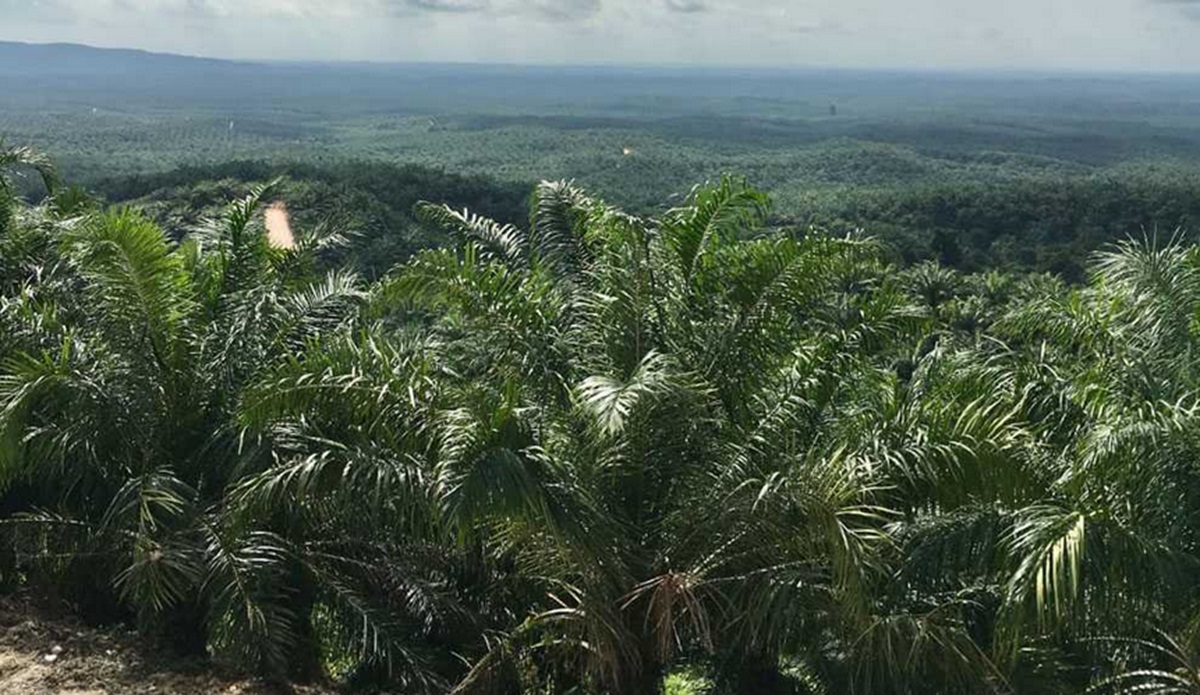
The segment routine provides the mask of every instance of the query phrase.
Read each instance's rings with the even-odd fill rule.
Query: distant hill
[[[389,115],[425,116],[468,115],[464,128],[625,128],[630,121],[653,122],[656,132],[687,132],[703,140],[729,137],[788,144],[832,137],[860,137],[864,127],[872,139],[927,142],[924,132],[881,137],[877,129],[932,128],[943,141],[947,123],[1002,140],[1048,134],[1064,122],[1096,116],[1114,123],[1154,121],[1173,129],[1184,125],[1190,134],[1200,102],[1200,77],[1074,76],[808,70],[550,66],[465,64],[238,61],[69,44],[0,43],[0,131],[16,112],[38,115],[96,107],[129,113],[200,112],[263,112],[292,121],[298,113],[318,114],[324,118]],[[838,105],[836,118],[830,116],[830,105]]]
[[[163,109],[223,108],[248,103],[273,90],[275,95],[301,93],[289,79],[281,79],[281,72],[294,77],[298,72],[279,65],[195,57],[130,49],[99,48],[76,44],[34,44],[0,41],[0,94],[4,94],[4,103],[0,103],[0,131],[6,117],[20,112],[46,115],[58,111],[97,108],[124,111],[159,112]]]
[[[108,73],[125,73],[131,71],[179,72],[191,73],[252,69],[255,64],[128,49],[112,49],[65,43],[40,44],[0,41],[0,75],[92,75]]]

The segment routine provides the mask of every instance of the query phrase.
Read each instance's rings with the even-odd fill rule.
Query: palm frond
[[[663,221],[662,233],[665,242],[672,252],[680,274],[686,281],[695,273],[697,265],[713,245],[732,240],[739,234],[754,230],[765,220],[769,205],[766,196],[751,188],[745,181],[726,176],[718,184],[698,187],[691,192],[687,206],[670,211]]]
[[[528,260],[528,243],[525,233],[511,225],[501,225],[489,219],[478,216],[465,211],[460,212],[446,206],[423,203],[417,206],[416,210],[418,218],[425,223],[438,227],[456,236],[462,242],[473,242],[479,245],[483,257],[487,259],[497,259],[514,268],[521,268]]]

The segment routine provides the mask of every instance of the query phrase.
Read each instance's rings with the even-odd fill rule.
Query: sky
[[[218,57],[251,59],[409,61],[608,65],[619,64],[882,68],[1195,72],[1200,70],[1200,0],[0,0],[0,40],[71,42]]]

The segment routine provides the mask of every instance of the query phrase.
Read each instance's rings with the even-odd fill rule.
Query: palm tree
[[[9,147],[0,139],[0,192],[11,195],[12,189],[11,174],[18,168],[26,168],[33,169],[40,177],[45,188],[52,194],[55,190],[59,181],[56,169],[51,159],[33,148],[24,146]]]
[[[1115,627],[1157,620],[1182,631],[1176,616],[1190,614],[1197,596],[1187,577],[1195,564],[1194,441],[1189,434],[1196,388],[1190,315],[1199,308],[1193,252],[1174,241],[1165,247],[1131,241],[1097,257],[1092,286],[1065,295],[1057,284],[1032,293],[999,321],[990,339],[948,337],[919,359],[909,389],[909,406],[919,409],[899,419],[898,442],[884,448],[902,454],[895,462],[903,497],[892,507],[905,510],[906,524],[895,527],[904,552],[900,576],[907,591],[933,596],[937,590],[970,597],[975,626],[965,623],[996,669],[994,683],[1020,692],[1031,691],[1038,674],[1058,673],[1048,682],[1082,690],[1098,661],[1078,656],[1079,646],[1099,636],[1109,639]],[[1135,686],[1136,676],[1103,680],[1104,688]]]
[[[1127,242],[1097,257],[1089,286],[1070,290],[1047,278],[960,277],[933,264],[895,273],[874,241],[767,229],[768,199],[737,179],[695,188],[683,205],[650,219],[628,215],[563,182],[539,185],[526,229],[427,203],[418,213],[450,238],[368,286],[346,271],[323,271],[314,254],[339,238],[303,234],[294,250],[270,247],[257,218],[262,188],[198,229],[171,237],[136,212],[65,205],[27,207],[0,240],[0,530],[15,555],[0,558],[0,579],[52,588],[94,617],[135,620],[148,632],[284,681],[335,675],[353,683],[419,692],[656,692],[668,672],[686,666],[728,692],[975,693],[1194,691],[1198,490],[1200,255],[1181,243]]]
[[[225,217],[174,245],[158,227],[131,211],[105,212],[51,228],[52,279],[5,300],[5,313],[17,327],[0,375],[0,467],[5,507],[24,513],[5,524],[38,569],[87,610],[110,617],[132,609],[146,626],[170,632],[177,646],[200,652],[211,646],[278,675],[310,675],[318,658],[311,634],[311,616],[295,606],[307,578],[295,547],[276,528],[246,522],[225,496],[238,480],[264,465],[272,453],[243,440],[235,419],[242,389],[296,348],[324,334],[343,330],[363,296],[352,276],[337,272],[316,280],[294,274],[296,256],[308,252],[271,249],[253,220],[262,189],[231,206]]]
[[[466,691],[520,676],[559,688],[575,683],[623,693],[653,690],[672,661],[695,649],[753,665],[742,676],[753,679],[778,670],[780,656],[806,647],[819,652],[820,635],[863,609],[864,593],[886,539],[887,512],[876,506],[876,480],[821,427],[887,373],[889,338],[915,335],[923,319],[897,295],[870,243],[819,237],[750,239],[766,215],[766,199],[742,183],[729,179],[694,191],[687,205],[652,221],[629,217],[564,184],[541,185],[528,232],[433,205],[420,211],[460,240],[458,248],[426,252],[398,271],[381,291],[381,302],[423,324],[443,366],[439,409],[433,413],[434,492],[446,525],[520,567],[535,581],[519,623],[500,636],[460,687]],[[540,668],[521,667],[536,653]]]
[[[57,186],[58,176],[51,159],[29,147],[10,147],[0,138],[0,235],[5,234],[11,226],[14,213],[16,191],[13,182],[13,176],[24,169],[31,169],[39,175],[44,186],[48,193],[53,194]]]

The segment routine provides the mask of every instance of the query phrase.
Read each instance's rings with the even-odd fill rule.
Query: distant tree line
[[[1072,282],[1083,282],[1090,254],[1108,244],[1131,236],[1168,239],[1178,232],[1186,234],[1200,224],[1200,172],[1181,166],[1139,164],[1088,176],[1024,176],[998,183],[949,182],[911,185],[829,187],[819,186],[784,195],[768,223],[802,232],[811,227],[838,234],[860,230],[887,244],[898,263],[909,265],[929,259],[969,273],[993,269],[1028,272],[1052,272]],[[360,269],[375,277],[416,251],[445,241],[417,223],[412,209],[419,200],[434,199],[507,223],[517,223],[527,215],[529,185],[479,176],[463,176],[429,168],[364,162],[327,165],[246,161],[199,167],[189,167],[159,174],[116,177],[99,181],[91,187],[111,202],[137,202],[158,220],[177,230],[211,213],[231,197],[244,194],[250,186],[285,177],[276,194],[289,201],[303,224],[335,223],[364,237],[349,253]],[[633,210],[649,214],[664,208],[659,205],[647,205]]]

